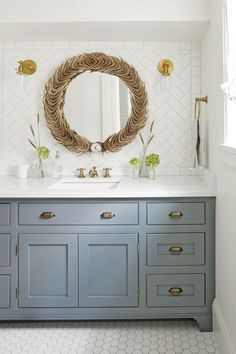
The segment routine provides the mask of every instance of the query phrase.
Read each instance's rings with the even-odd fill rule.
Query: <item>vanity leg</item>
[[[212,332],[213,328],[212,317],[211,315],[200,315],[198,316],[194,316],[194,320],[197,321],[198,324],[200,329],[200,332]]]

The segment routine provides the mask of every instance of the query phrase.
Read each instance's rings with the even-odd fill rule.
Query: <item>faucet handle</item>
[[[104,178],[108,178],[112,177],[110,176],[110,172],[108,172],[112,170],[112,168],[103,168],[104,173],[103,174]]]
[[[79,168],[77,169],[78,173],[78,177],[80,178],[84,178],[85,176],[84,171],[87,169],[83,168]]]
[[[92,178],[98,178],[99,176],[97,169],[96,165],[95,167],[94,165],[91,170],[89,172],[89,176]]]

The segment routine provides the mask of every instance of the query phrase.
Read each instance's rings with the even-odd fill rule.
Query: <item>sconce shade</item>
[[[23,60],[18,62],[19,64],[18,68],[17,69],[16,73],[20,75],[31,75],[35,73],[37,69],[37,65],[36,62],[30,59],[26,59],[28,60]]]
[[[159,72],[164,76],[170,76],[170,75],[172,72],[174,68],[174,66],[171,60],[167,59],[164,59],[159,62],[157,67],[158,67]]]

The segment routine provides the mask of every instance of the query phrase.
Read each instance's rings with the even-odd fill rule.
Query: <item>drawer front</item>
[[[19,224],[22,225],[85,225],[122,225],[131,224],[135,225],[138,224],[138,203],[113,203],[107,204],[103,203],[65,204],[38,204],[40,203],[33,204],[23,203],[19,205]]]
[[[0,225],[2,226],[6,226],[10,224],[10,204],[0,204]]]
[[[203,265],[205,261],[205,253],[204,249],[205,239],[205,233],[177,233],[175,234],[147,234],[147,266],[159,266],[161,265],[166,266],[197,265]]]
[[[10,235],[8,234],[0,234],[0,267],[9,267],[10,265]]]
[[[162,225],[181,224],[179,225],[188,224],[205,224],[205,206],[204,202],[198,202],[194,203],[190,202],[189,203],[179,202],[174,203],[172,202],[166,202],[162,203],[147,203],[147,224],[152,225]]]
[[[0,275],[0,308],[9,308],[10,306],[10,276],[8,275]]]
[[[147,306],[150,307],[163,307],[161,306],[170,307],[203,306],[205,305],[204,292],[204,274],[181,274],[177,275],[171,274],[162,275],[147,275]]]

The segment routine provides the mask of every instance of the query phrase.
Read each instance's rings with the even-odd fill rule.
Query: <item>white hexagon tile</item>
[[[190,354],[194,353],[205,354],[211,353],[220,354],[217,348],[214,333],[201,333],[196,323],[191,320],[161,320],[157,321],[130,321],[70,322],[41,322],[19,323],[0,323],[0,353],[3,354],[50,354],[110,354],[114,353],[121,354],[131,353],[136,354],[141,354],[146,353],[153,354],[157,354],[161,353],[170,354],[180,353],[185,354]]]

